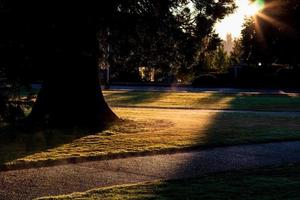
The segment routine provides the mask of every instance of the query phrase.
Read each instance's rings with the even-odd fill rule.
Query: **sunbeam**
[[[258,13],[257,16],[258,17],[266,21],[272,25],[278,28],[283,29],[286,31],[291,32],[293,29],[289,26],[287,24],[283,23],[276,19],[268,15],[262,13]]]
[[[263,32],[262,30],[262,26],[265,22],[265,24],[269,24],[277,29],[278,31],[283,32],[287,34],[292,34],[294,33],[294,29],[289,25],[285,23],[281,22],[280,18],[282,17],[281,15],[285,13],[284,6],[285,6],[283,2],[281,1],[271,1],[273,2],[264,3],[260,10],[256,14],[252,16],[255,25],[255,29],[258,36],[258,38],[261,42],[265,41],[265,37]]]

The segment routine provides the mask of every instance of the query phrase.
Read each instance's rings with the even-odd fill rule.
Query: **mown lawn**
[[[256,93],[243,93],[231,94],[195,92],[180,92],[136,91],[108,91],[103,92],[108,103],[112,106],[134,106],[151,107],[184,108],[211,109],[229,109],[252,110],[294,111],[300,111],[300,96],[297,94],[280,94],[268,95]]]
[[[298,200],[300,196],[300,172],[300,165],[288,165],[290,166],[245,170],[234,172],[221,173],[193,179],[180,180],[162,181],[142,183],[133,185],[124,185],[91,190],[83,193],[77,193],[55,197],[40,198],[40,199],[55,200],[85,200],[90,199],[113,200],[155,200],[153,199],[162,200],[204,199],[215,200],[241,199],[246,200],[272,200],[281,199]]]
[[[170,150],[177,150],[204,147],[265,142],[300,139],[300,114],[278,113],[279,114],[262,113],[235,113],[207,112],[199,110],[163,109],[135,108],[112,108],[122,118],[127,119],[122,124],[116,125],[105,131],[97,133],[85,132],[81,130],[57,130],[41,131],[33,133],[23,133],[2,129],[0,135],[0,164],[13,165],[17,163],[27,162],[32,162],[83,157],[96,157],[145,152],[162,152]]]

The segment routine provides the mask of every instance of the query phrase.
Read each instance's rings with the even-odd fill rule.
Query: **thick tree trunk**
[[[84,126],[94,128],[100,128],[117,119],[117,117],[108,106],[103,97],[98,77],[96,61],[93,57],[75,55],[68,58],[66,56],[61,59],[56,59],[61,63],[56,63],[61,69],[51,73],[47,79],[43,84],[42,87],[32,111],[28,118],[30,122],[41,124],[47,124],[50,126],[59,127]]]
[[[95,28],[79,18],[72,22],[66,20],[66,22],[57,22],[55,29],[46,40],[48,40],[46,48],[45,65],[45,80],[40,91],[36,102],[28,119],[29,123],[36,124],[46,124],[52,127],[64,127],[81,126],[93,128],[101,128],[118,119],[106,103],[102,94],[98,75],[97,58],[97,52],[98,48]]]

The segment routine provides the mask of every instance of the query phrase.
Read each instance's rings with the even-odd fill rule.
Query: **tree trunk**
[[[102,128],[109,123],[118,119],[106,103],[102,94],[98,74],[97,53],[98,49],[96,31],[87,23],[80,23],[80,18],[74,24],[68,21],[65,23],[56,24],[55,30],[50,35],[46,34],[48,42],[45,48],[45,60],[43,64],[45,66],[45,79],[34,106],[31,113],[28,118],[29,123],[47,125],[51,127],[69,127],[80,126],[92,128]]]
[[[103,97],[98,77],[96,60],[92,58],[84,56],[76,56],[78,58],[70,57],[68,62],[66,57],[62,59],[57,59],[61,62],[56,66],[60,66],[62,70],[57,70],[57,72],[51,74],[47,80],[45,80],[39,93],[35,104],[29,117],[30,122],[41,124],[47,124],[52,127],[84,126],[94,128],[100,128],[117,119],[117,117],[108,106]],[[71,67],[66,68],[67,65]]]

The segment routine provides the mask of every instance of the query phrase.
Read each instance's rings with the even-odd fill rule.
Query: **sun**
[[[244,7],[243,6],[244,10],[241,12],[243,12],[245,16],[249,17],[257,15],[260,11],[264,8],[263,3],[262,1],[256,1],[252,3],[247,4],[249,5]]]
[[[240,36],[241,32],[244,22],[245,18],[251,17],[255,17],[260,14],[260,13],[264,8],[264,0],[257,0],[253,1],[247,0],[235,0],[235,2],[237,6],[237,8],[234,13],[231,14],[226,17],[221,21],[217,23],[215,27],[216,31],[222,39],[225,39],[227,34],[229,33],[235,38],[241,37]]]

